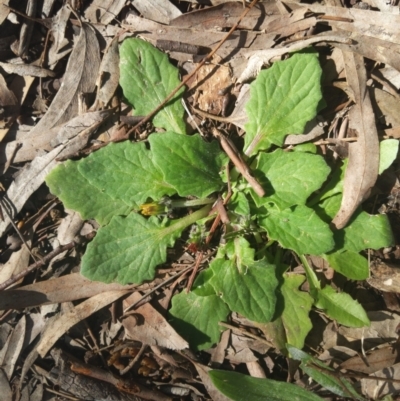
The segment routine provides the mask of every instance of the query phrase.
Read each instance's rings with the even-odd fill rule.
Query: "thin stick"
[[[220,140],[222,147],[227,154],[230,159],[237,168],[238,170],[248,182],[254,190],[258,196],[262,197],[265,195],[265,191],[258,182],[251,174],[249,168],[245,162],[240,156],[234,145],[227,140],[216,128],[213,128],[212,132],[214,136]]]
[[[45,256],[40,260],[32,264],[22,271],[16,275],[12,276],[11,278],[0,284],[0,291],[5,289],[24,277],[37,268],[45,264],[59,254],[63,252],[71,249],[75,246],[75,242],[71,242],[64,245],[60,246]]]

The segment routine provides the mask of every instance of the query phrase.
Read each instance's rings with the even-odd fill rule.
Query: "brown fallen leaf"
[[[396,127],[400,125],[400,117],[399,113],[400,105],[400,99],[379,88],[373,88],[370,92],[371,100],[375,110],[378,118],[388,126]]]
[[[57,340],[68,330],[74,325],[106,306],[120,298],[128,292],[127,290],[115,290],[98,294],[74,307],[70,311],[55,317],[49,320],[49,324],[47,324],[39,343],[37,345],[36,352],[43,358],[54,345]]]
[[[135,288],[135,285],[125,286],[118,284],[108,284],[91,281],[85,278],[79,273],[74,273],[69,275],[63,276],[50,280],[42,281],[31,284],[15,289],[7,290],[0,292],[0,310],[17,309],[22,309],[28,307],[79,300],[85,298],[90,298],[94,296],[105,292],[117,290],[127,290]]]
[[[340,365],[340,368],[366,374],[370,374],[375,372],[384,368],[389,368],[395,364],[400,362],[400,357],[398,347],[391,347],[387,346],[383,348],[378,348],[367,353],[365,357],[358,355],[347,360]]]
[[[390,379],[398,379],[400,376],[400,363],[398,363],[390,367],[387,367],[370,375],[370,377],[378,377],[389,380],[382,380],[360,379],[362,394],[373,399],[381,399],[386,395],[392,395],[397,394],[400,390],[400,382],[391,382]]]
[[[48,77],[54,77],[57,75],[53,71],[37,66],[33,64],[16,64],[0,62],[0,67],[9,74],[16,74],[22,76],[26,76],[43,77],[41,78]]]
[[[12,123],[17,115],[19,110],[19,106],[17,98],[11,90],[9,90],[3,76],[0,73],[0,105],[1,109],[0,120],[0,128],[9,127]]]
[[[58,145],[67,143],[67,141],[82,134],[87,130],[95,130],[113,111],[109,109],[92,112],[89,112],[75,117],[59,126],[40,132],[33,136],[27,135],[20,139],[6,143],[0,145],[0,152],[3,154],[0,157],[0,162],[4,163],[12,157],[15,163],[32,160],[39,155],[43,154],[43,150],[50,151]],[[14,155],[14,150],[16,142],[19,144],[19,151]]]
[[[100,23],[106,25],[110,23],[113,19],[117,17],[120,12],[125,5],[125,0],[93,0],[87,8],[84,14],[86,19],[92,23]]]
[[[180,16],[181,12],[177,7],[168,0],[132,0],[132,4],[145,18],[149,19],[165,24],[169,24],[171,20]]]
[[[85,93],[92,93],[95,89],[95,85],[100,64],[99,46],[94,29],[86,23],[82,23],[81,29],[68,62],[62,85],[60,89],[55,96],[47,112],[35,127],[31,131],[29,136],[35,136],[56,126],[60,125],[74,117],[78,114],[78,95]]]
[[[169,324],[163,316],[148,303],[147,303],[135,309],[135,314],[140,315],[141,323],[139,326],[137,323],[137,319],[132,316],[128,316],[123,320],[123,324],[127,336],[132,339],[150,345],[156,345],[175,350],[181,350],[189,347],[188,343],[180,336],[176,332]],[[139,292],[135,292],[123,301],[124,310],[125,309],[134,304],[142,298]]]
[[[24,343],[26,331],[26,318],[24,314],[15,327],[11,334],[7,339],[6,343],[3,345],[2,350],[0,357],[0,362],[2,369],[5,373],[9,380],[11,379],[16,363],[20,355]]]
[[[379,146],[378,135],[375,123],[375,118],[366,84],[366,72],[363,57],[358,54],[347,52],[343,52],[347,79],[348,83],[354,94],[356,103],[350,113],[350,127],[355,129],[358,133],[358,141],[349,144],[349,160],[344,179],[342,200],[340,208],[333,220],[332,223],[337,229],[343,228],[347,223],[357,208],[369,195],[371,189],[375,183],[378,175],[379,165]]]

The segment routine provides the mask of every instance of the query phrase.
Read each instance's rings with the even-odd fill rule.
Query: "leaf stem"
[[[194,199],[190,200],[184,199],[175,200],[171,200],[169,205],[173,208],[181,208],[195,206],[199,206],[203,205],[212,204],[218,199],[214,198],[203,198],[201,199]]]
[[[298,255],[300,259],[301,260],[306,273],[307,279],[310,285],[310,290],[311,293],[313,289],[314,290],[318,291],[322,289],[321,288],[320,283],[315,273],[310,266],[305,256],[303,255]]]
[[[165,228],[164,236],[165,234],[166,236],[169,232],[173,232],[178,230],[182,230],[199,220],[207,216],[211,210],[212,206],[211,204],[207,204],[207,205],[191,214],[184,217],[176,220],[169,226]]]

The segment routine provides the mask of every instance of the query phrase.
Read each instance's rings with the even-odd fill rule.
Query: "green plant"
[[[306,123],[314,117],[322,100],[320,85],[321,71],[316,53],[306,52],[292,55],[288,60],[276,63],[269,69],[261,72],[251,86],[251,96],[246,108],[248,117],[244,149],[252,171],[267,194],[261,198],[233,167],[228,174],[232,189],[232,198],[226,206],[230,222],[225,228],[225,240],[207,269],[199,273],[191,292],[174,295],[169,313],[171,324],[198,350],[207,348],[218,341],[220,333],[218,322],[226,320],[232,310],[258,323],[272,322],[280,327],[287,337],[283,340],[301,349],[312,325],[308,315],[313,305],[341,324],[356,327],[368,325],[369,320],[361,305],[347,294],[338,292],[329,285],[322,287],[315,273],[310,267],[305,255],[321,255],[336,270],[351,279],[366,279],[369,271],[367,259],[359,253],[367,248],[378,249],[392,243],[392,233],[385,215],[370,215],[360,208],[345,229],[333,232],[328,225],[340,206],[345,163],[332,171],[313,145],[299,145],[289,152],[280,148],[287,133],[302,133]],[[90,279],[106,282],[139,283],[154,278],[156,267],[166,261],[166,251],[188,226],[197,225],[199,233],[204,231],[211,207],[218,195],[226,196],[228,176],[224,173],[228,160],[216,141],[207,144],[199,135],[186,136],[180,92],[153,118],[153,125],[168,132],[150,134],[148,139],[149,149],[144,142],[112,144],[79,161],[68,161],[54,169],[45,180],[51,192],[59,197],[67,207],[79,211],[84,219],[95,218],[101,226],[82,259],[81,273]],[[147,43],[136,39],[128,39],[121,45],[121,84],[126,98],[135,108],[137,115],[147,115],[179,83],[177,70],[169,64],[166,56]],[[284,249],[295,253],[304,265],[306,276],[290,274],[284,262]],[[176,207],[195,207],[202,205],[200,209],[179,219],[168,219],[169,211]],[[307,278],[310,286],[310,294],[298,289]]]

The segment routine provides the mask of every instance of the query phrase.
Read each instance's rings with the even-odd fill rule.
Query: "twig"
[[[176,274],[163,281],[163,282],[156,286],[151,290],[142,296],[138,301],[131,305],[126,308],[123,312],[123,314],[126,314],[129,310],[134,309],[141,305],[142,301],[152,294],[153,293],[160,288],[164,286],[169,282],[183,275],[189,271],[194,268],[191,266],[189,267],[188,267]]]
[[[253,334],[245,330],[235,326],[228,324],[224,322],[219,322],[218,324],[221,326],[225,327],[232,330],[233,331],[238,332],[241,334],[259,341],[264,343],[270,347],[272,348],[276,348],[274,344],[266,339],[263,338]]]
[[[144,118],[137,124],[127,132],[126,137],[129,137],[130,134],[138,128],[147,122],[158,112],[164,107],[167,103],[198,71],[206,62],[210,60],[213,56],[220,48],[223,44],[229,37],[237,28],[243,19],[253,7],[257,2],[259,0],[253,0],[251,4],[244,10],[236,22],[225,36],[207,56],[203,58],[194,70],[188,75],[185,78],[164,100],[161,104],[160,104],[153,110]]]
[[[71,242],[64,245],[60,246],[51,252],[40,260],[32,264],[22,271],[16,275],[12,276],[11,278],[0,284],[0,291],[4,290],[19,280],[24,277],[37,268],[45,264],[59,254],[63,252],[71,249],[75,246],[75,242]]]
[[[238,170],[248,182],[254,190],[258,196],[262,197],[266,194],[264,190],[255,178],[251,175],[248,167],[244,160],[240,157],[238,152],[233,144],[228,141],[215,127],[212,130],[213,135],[219,139],[222,147],[227,154],[230,159],[237,168]]]

